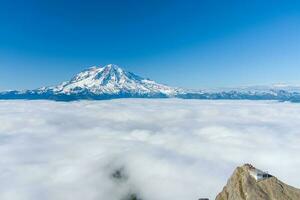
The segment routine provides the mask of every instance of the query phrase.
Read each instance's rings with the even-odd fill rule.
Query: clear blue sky
[[[300,1],[278,0],[193,0],[171,0],[109,0],[105,1],[73,0],[66,1],[60,0],[0,0],[0,90],[32,88],[55,84],[68,79],[76,73],[91,65],[102,65],[113,63],[135,73],[169,85],[190,88],[217,87],[224,87],[244,85],[268,84],[282,82],[300,84]]]

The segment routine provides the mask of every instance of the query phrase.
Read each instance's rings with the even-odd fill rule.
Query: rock
[[[300,189],[297,189],[282,182],[275,177],[269,174],[257,169],[250,164],[246,164],[241,167],[237,167],[225,186],[222,191],[222,192],[217,195],[216,200],[300,200]]]

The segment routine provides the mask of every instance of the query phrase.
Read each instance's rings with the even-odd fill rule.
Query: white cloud
[[[162,100],[136,99],[126,99],[107,101],[85,101],[68,103],[47,101],[0,101],[0,200],[33,200],[37,199],[54,200],[82,199],[91,200],[102,199],[119,200],[125,195],[131,192],[138,194],[146,200],[167,200],[196,199],[200,197],[209,197],[213,199],[222,188],[236,166],[248,162],[273,174],[289,184],[299,187],[300,149],[300,104],[257,101],[211,101],[166,99]],[[112,173],[122,168],[128,179],[118,182],[112,178]]]

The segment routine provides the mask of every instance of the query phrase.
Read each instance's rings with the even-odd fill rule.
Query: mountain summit
[[[9,91],[0,93],[0,99],[48,99],[66,101],[84,99],[93,99],[98,100],[102,99],[125,98],[161,98],[174,97],[182,90],[178,88],[174,88],[163,84],[160,84],[152,80],[144,78],[124,70],[118,66],[113,64],[109,64],[103,67],[93,66],[77,74],[71,79],[56,86],[46,87],[42,87],[35,90],[15,91]]]
[[[40,89],[43,90],[51,90],[57,94],[78,94],[82,92],[86,92],[97,95],[105,94],[108,95],[118,95],[120,94],[132,96],[151,96],[155,95],[160,96],[168,96],[176,94],[177,89],[161,84],[159,84],[154,81],[140,77],[130,72],[129,73],[116,65],[110,64],[103,67],[92,67],[86,70],[81,72],[73,77],[70,81],[65,82],[55,87],[45,88]]]
[[[300,190],[286,184],[282,182],[275,177],[271,175],[256,168],[249,164],[244,165],[236,168],[223,190],[216,198],[216,200],[300,200]]]

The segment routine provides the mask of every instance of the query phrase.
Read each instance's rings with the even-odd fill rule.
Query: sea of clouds
[[[249,163],[276,176],[283,181],[300,188],[300,144],[300,104],[260,101],[214,101],[167,99],[125,99],[121,100],[66,102],[42,101],[0,101],[0,200],[121,200],[129,194],[136,194],[144,200],[196,200],[201,197],[209,197],[213,199],[226,183],[236,166]],[[117,171],[119,176],[115,176]]]

